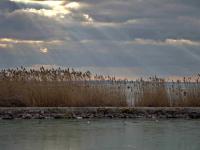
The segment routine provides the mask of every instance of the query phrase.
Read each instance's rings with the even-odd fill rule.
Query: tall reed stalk
[[[101,83],[108,78],[96,75],[95,80],[89,71],[83,72],[67,69],[63,70],[59,68],[60,69],[44,69],[43,67],[38,70],[27,70],[22,67],[19,69],[14,69],[2,70],[0,73],[0,106],[8,107],[15,106],[22,106],[37,107],[35,106],[44,107],[62,107],[66,106],[70,107],[72,106],[76,107],[97,106],[127,106],[126,97],[123,89],[118,88],[115,84],[113,80],[109,80],[113,83],[109,86],[102,84],[97,84],[96,82]]]

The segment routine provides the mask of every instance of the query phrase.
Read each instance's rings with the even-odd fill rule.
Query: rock
[[[188,115],[189,118],[194,119],[199,119],[200,118],[200,114],[196,113],[192,113]]]
[[[77,116],[76,119],[81,120],[79,119],[83,119],[83,117],[79,116]]]
[[[54,114],[54,119],[61,119],[65,118],[63,114]]]
[[[50,118],[59,119],[80,119],[91,118],[89,119],[96,118],[154,118],[182,118],[189,119],[187,118],[195,119],[199,119],[200,117],[200,108],[146,108],[148,107],[142,108],[136,108],[138,107],[130,108],[131,107],[126,108],[124,107],[120,108],[105,107],[107,108],[101,107],[103,108],[97,108],[93,107],[95,108],[0,108],[0,118],[5,119],[16,119],[14,118],[23,119],[52,119]]]
[[[30,114],[24,114],[23,116],[22,114],[22,119],[32,119],[32,115]]]
[[[45,119],[45,116],[40,114],[34,114],[33,119]]]
[[[7,114],[3,116],[2,119],[5,120],[13,120],[14,118],[14,116],[10,114]]]

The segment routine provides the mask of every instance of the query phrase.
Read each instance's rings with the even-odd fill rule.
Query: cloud
[[[69,14],[71,12],[66,10],[62,11],[64,10],[58,10],[60,11],[56,10],[42,9],[38,9],[40,10],[32,8],[31,8],[28,8],[24,9],[16,10],[16,12],[21,11],[19,12],[24,12],[31,13],[43,16],[50,17],[57,17],[59,16],[61,18],[65,17],[63,15]]]
[[[60,44],[64,41],[56,40],[47,41],[35,40],[23,40],[19,39],[5,38],[0,38],[0,42],[14,44]]]
[[[14,44],[14,47],[12,49],[8,48],[4,48],[4,50],[0,52],[0,67],[7,66],[7,67],[24,65],[28,66],[36,64],[53,64],[61,66],[78,67],[76,68],[82,67],[86,68],[91,69],[91,67],[96,68],[100,68],[99,72],[101,71],[106,74],[107,73],[118,75],[122,75],[122,72],[118,71],[117,72],[117,68],[139,68],[144,71],[142,71],[135,69],[129,72],[128,69],[123,69],[123,75],[131,76],[131,72],[134,75],[156,75],[154,74],[163,75],[186,75],[195,73],[199,71],[200,57],[199,46],[173,46],[165,44],[166,45],[159,45],[131,44],[122,44],[116,41],[111,42],[109,41],[94,41],[86,41],[78,42],[67,41],[60,45],[36,44]],[[42,53],[41,49],[46,51],[47,47],[47,53]],[[116,71],[111,69],[112,68],[116,68]],[[99,70],[94,70],[95,72]]]
[[[196,46],[200,46],[200,42],[188,40],[186,39],[166,39],[165,43],[171,45],[183,45]]]
[[[87,14],[83,14],[84,19],[85,17],[86,23],[93,23],[93,18]]]
[[[156,45],[163,46],[167,45],[178,46],[200,46],[200,41],[194,41],[187,39],[165,39],[164,41],[160,40],[143,39],[142,39],[138,38],[132,41],[127,41],[124,43],[131,44],[147,45]]]
[[[48,48],[40,48],[41,53],[45,54],[48,53]]]
[[[23,12],[32,13],[43,16],[48,17],[56,17],[63,18],[64,16],[65,15],[70,13],[70,11],[64,7],[66,6],[63,5],[63,1],[41,1],[25,0],[26,1],[18,0],[12,0],[13,2],[29,4],[39,4],[45,7],[41,9],[31,8],[25,8],[16,10],[16,12]]]
[[[3,49],[7,49],[9,51],[12,49],[17,50],[17,47],[23,47],[27,46],[30,47],[26,50],[30,51],[34,48],[37,52],[37,50],[43,54],[44,54],[48,53],[49,49],[46,47],[55,47],[62,46],[64,44],[63,41],[57,40],[44,41],[40,40],[24,40],[18,39],[4,38],[0,38],[0,48]]]
[[[147,74],[151,74],[158,73],[164,75],[179,75],[198,72],[200,63],[200,54],[199,50],[200,46],[200,17],[199,0],[187,1],[189,0],[150,0],[146,1],[142,0],[128,0],[124,1],[118,0],[85,0],[79,1],[55,0],[1,0],[0,3],[0,67],[8,67],[18,65],[51,64],[62,66],[85,67],[89,66],[94,67],[110,68],[105,71],[113,70],[111,68],[141,68]],[[129,74],[127,69],[122,70]]]
[[[0,43],[0,48],[7,48],[11,46],[7,44],[4,44]]]
[[[51,1],[42,0],[44,1],[24,0],[12,0],[13,3],[18,4],[18,8],[17,8],[2,18],[2,32],[0,28],[0,36],[5,37],[11,37],[14,33],[17,38],[23,38],[30,37],[30,39],[35,38],[43,38],[56,37],[61,39],[67,37],[70,39],[79,40],[92,40],[90,39],[103,40],[130,41],[137,38],[157,40],[174,39],[179,39],[200,40],[200,30],[198,30],[199,24],[199,18],[196,14],[200,13],[195,4],[184,1],[177,0],[168,2],[164,0],[161,2],[157,0],[151,0],[147,2],[134,0],[123,1],[115,0],[117,1],[109,0],[96,1],[85,0],[80,2],[60,0],[58,1]],[[11,31],[15,28],[13,26],[25,29],[30,27],[29,31]]]
[[[29,5],[30,4],[34,4],[43,6],[44,7],[40,9],[32,8],[25,8],[16,10],[16,11],[20,11],[30,13],[32,13],[47,17],[58,19],[57,17],[60,17],[58,18],[62,19],[67,15],[71,13],[71,11],[76,10],[77,10],[82,6],[77,2],[68,2],[60,0],[56,1],[52,0],[38,0],[40,1],[34,0],[11,0],[12,2],[21,3]]]
[[[18,39],[4,38],[0,38],[0,48],[9,49],[16,49],[17,46],[15,45],[21,46],[25,45],[29,45],[31,47],[35,47],[37,49],[38,46],[39,51],[44,54],[48,53],[48,48],[44,47],[47,46],[59,46],[63,45],[63,41],[57,40],[46,41],[36,40],[24,40]]]
[[[58,6],[58,5],[62,5],[63,1],[61,0],[55,0],[57,1],[51,0],[11,0],[9,1],[19,3],[30,4],[34,4],[47,5],[51,7]]]
[[[80,8],[82,6],[77,2],[70,2],[66,4],[65,7],[65,8],[72,9],[72,10],[75,9],[76,10]]]
[[[30,39],[39,40],[48,39],[50,36],[52,39],[57,32],[57,27],[55,22],[48,20],[45,18],[41,16],[37,16],[25,13],[25,12],[14,11],[12,12],[1,14],[0,12],[0,38],[9,38],[26,39]],[[47,23],[50,26],[46,26]]]
[[[171,39],[159,40],[145,39],[137,38],[131,41],[124,41],[118,42],[120,41],[114,41],[116,40],[113,41],[109,40],[111,41],[102,40],[104,41],[94,40],[81,40],[80,43],[87,44],[94,44],[99,42],[101,43],[105,43],[103,44],[108,43],[119,44],[128,45],[130,44],[135,45],[144,45],[161,46],[189,46],[196,47],[200,46],[200,41],[195,41],[187,39]]]

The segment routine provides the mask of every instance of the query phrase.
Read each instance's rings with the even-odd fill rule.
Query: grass
[[[170,105],[170,100],[169,100],[167,91],[165,87],[165,83],[162,79],[161,81],[139,81],[141,82],[137,84],[140,84],[139,91],[139,96],[137,100],[135,102],[135,106],[146,107],[169,107]]]
[[[40,70],[27,70],[24,68],[20,68],[22,69],[12,70],[10,69],[1,71],[0,76],[0,106],[5,107],[18,107],[22,106],[31,107],[76,107],[97,106],[95,107],[104,106],[113,106],[117,107],[120,106],[127,106],[126,97],[123,89],[119,88],[113,84],[108,86],[101,84],[94,84],[89,71],[85,72],[78,72],[74,70],[62,70],[60,69],[56,70],[52,69],[48,70],[40,67]]]
[[[133,102],[131,106],[142,107],[200,107],[200,91],[199,76],[192,79],[191,77],[183,77],[183,81],[166,81],[163,79],[156,77],[152,77],[147,80],[140,79],[136,81],[118,80],[114,77],[98,75],[92,75],[90,71],[82,72],[71,69],[46,69],[42,67],[38,70],[34,70],[32,69],[28,70],[22,67],[15,69],[0,70],[0,107],[72,107],[89,107],[96,106],[94,107],[114,106],[112,107],[130,106],[127,102],[127,90],[131,90],[131,98]]]
[[[145,81],[141,80],[138,82],[136,82],[136,84],[138,96],[135,100],[135,106],[146,107],[200,107],[200,85],[197,79],[199,78],[191,80],[184,80],[186,79],[184,76],[183,81],[179,80],[175,82],[173,81],[167,82],[163,79],[157,78],[158,77],[154,77],[149,80],[150,81]],[[191,79],[190,77],[187,78]]]

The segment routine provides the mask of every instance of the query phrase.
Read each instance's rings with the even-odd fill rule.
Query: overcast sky
[[[200,0],[86,0],[74,1],[64,0],[60,1],[34,0],[0,0],[0,68],[4,68],[22,66],[30,66],[45,65],[73,67],[85,69],[88,68],[94,72],[119,76],[125,76],[129,77],[151,75],[157,74],[161,76],[178,76],[194,74],[200,72]]]

